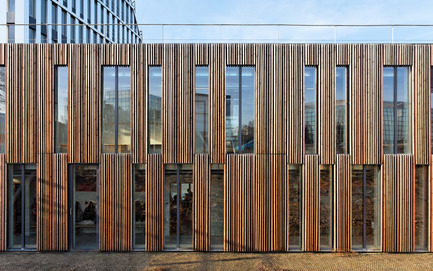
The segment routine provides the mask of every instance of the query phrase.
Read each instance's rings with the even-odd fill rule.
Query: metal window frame
[[[303,104],[303,108],[304,112],[303,114],[304,122],[304,126],[303,128],[305,132],[305,88],[306,90],[305,83],[305,68],[314,68],[315,70],[315,110],[314,114],[315,120],[314,128],[315,126],[314,137],[315,138],[314,147],[315,153],[310,153],[313,154],[318,154],[318,139],[319,141],[318,134],[318,118],[319,92],[318,83],[319,69],[319,65],[305,65],[303,70],[304,74],[304,80],[303,89],[304,87],[303,96],[304,99]],[[305,136],[304,138],[304,146],[305,144]]]
[[[346,109],[345,119],[346,123],[346,130],[345,134],[346,138],[345,146],[346,150],[345,153],[341,153],[342,154],[350,154],[350,138],[350,123],[351,125],[350,118],[351,114],[350,105],[350,83],[349,79],[350,65],[338,65],[337,64],[336,69],[340,68],[344,68],[345,70],[345,76],[346,80],[345,85],[346,105],[345,103]],[[335,108],[336,112],[337,108]]]
[[[162,152],[162,142],[161,145],[161,152],[153,152],[155,151],[150,152],[151,148],[150,139],[150,113],[150,72],[151,68],[159,68],[161,73],[161,90],[160,88],[161,94],[161,134],[162,132],[162,112],[163,92],[163,87],[164,89],[163,82],[164,78],[163,76],[163,72],[162,65],[148,65],[147,70],[147,89],[146,93],[147,97],[147,153],[150,154],[161,154]]]
[[[57,129],[58,105],[58,98],[59,96],[58,91],[59,93],[58,84],[59,75],[58,68],[61,67],[66,67],[67,69],[67,73],[69,73],[69,68],[67,65],[55,65],[54,68],[54,118],[54,152],[57,153],[68,153],[66,152],[60,152],[57,148],[57,144],[59,141],[59,137],[57,133]],[[69,74],[68,75],[68,82],[69,80]],[[68,94],[68,100],[69,98],[69,93]],[[68,91],[69,92],[69,88]]]
[[[196,105],[196,92],[197,86],[196,82],[197,80],[197,76],[196,74],[197,68],[202,68],[206,67],[207,69],[207,73],[208,81],[207,90],[208,100],[207,105],[208,109],[207,116],[206,130],[207,134],[207,143],[205,151],[205,152],[202,153],[208,154],[209,152],[209,147],[210,143],[209,141],[210,137],[209,136],[210,116],[210,105],[209,98],[210,82],[209,65],[195,65],[194,74],[194,153],[198,153],[196,150]]]

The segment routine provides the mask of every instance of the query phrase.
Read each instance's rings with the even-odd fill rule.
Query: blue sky
[[[321,1],[315,0],[262,0],[221,0],[217,1],[209,0],[136,0],[137,18],[139,23],[222,23],[272,23],[307,24],[433,24],[433,0],[375,0],[351,0],[325,0]],[[229,35],[255,38],[262,37],[266,39],[271,39],[277,36],[276,29],[254,29],[247,33],[239,29],[222,30],[228,39],[233,38]],[[334,39],[334,29],[317,29],[313,30],[297,29],[295,36],[301,40],[310,36],[320,39],[323,31],[323,39]],[[422,39],[433,34],[433,27],[417,32],[411,29],[397,31],[396,36],[403,38],[403,34],[412,39]],[[195,36],[189,37],[190,33],[205,33],[204,29],[183,30],[183,36],[179,36],[179,29],[172,29],[166,28],[164,34],[166,38],[180,38],[187,37],[195,40]],[[372,34],[372,31],[364,31],[364,35],[370,35],[372,41],[391,38],[390,29],[375,29],[376,34]],[[354,29],[338,30],[338,39],[350,39],[354,32],[359,31]],[[148,37],[157,30],[142,29]],[[294,37],[292,28],[287,35],[288,39]],[[220,34],[221,30],[214,29],[213,37]],[[279,30],[283,36],[286,30]],[[155,38],[160,37],[160,34],[155,34]],[[264,37],[263,33],[269,34]],[[313,32],[308,34],[303,32]]]

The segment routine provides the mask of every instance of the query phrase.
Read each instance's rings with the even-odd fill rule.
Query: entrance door
[[[98,167],[95,165],[70,165],[69,200],[69,217],[70,233],[69,242],[71,250],[98,250]]]
[[[192,226],[193,178],[192,165],[168,165],[165,167],[164,190],[164,247],[167,249],[192,249]]]

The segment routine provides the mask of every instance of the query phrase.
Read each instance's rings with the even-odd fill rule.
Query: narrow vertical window
[[[226,68],[226,147],[227,153],[254,153],[255,149],[254,137],[255,107],[255,67],[235,66],[231,66]]]
[[[430,114],[431,122],[431,152],[433,155],[433,67],[431,67],[430,75],[431,91],[431,116]]]
[[[332,226],[333,217],[332,208],[333,198],[332,196],[333,192],[332,188],[333,178],[332,165],[321,165],[320,168],[320,250],[332,250],[333,245],[332,240]]]
[[[64,66],[55,66],[55,106],[54,111],[55,115],[54,119],[55,131],[55,153],[67,153],[68,139],[68,67]]]
[[[428,180],[429,176],[428,171],[428,166],[416,166],[415,189],[415,249],[421,251],[426,251],[428,244]]]
[[[336,148],[337,154],[348,154],[349,138],[349,111],[348,78],[348,68],[344,66],[336,67]]]
[[[146,217],[145,200],[145,164],[135,164],[134,167],[134,203],[133,207],[134,209],[134,232],[133,236],[134,240],[134,249],[145,249],[145,221]]]
[[[313,66],[306,66],[304,73],[304,128],[305,132],[304,136],[305,140],[305,154],[317,154],[317,132],[317,114],[316,109],[317,105],[317,67]]]
[[[380,202],[380,173],[379,166],[353,165],[352,172],[352,246],[354,250],[374,250],[380,248],[380,222],[379,217],[381,205]]]
[[[211,175],[210,202],[211,208],[210,212],[211,226],[211,250],[222,250],[224,247],[224,238],[223,234],[224,230],[224,172],[222,164],[215,164],[211,166]]]
[[[410,153],[410,143],[409,145],[410,132],[409,125],[410,125],[408,113],[409,111],[409,89],[409,71],[408,67],[384,67],[383,72],[383,148],[384,154]]]
[[[67,36],[68,38],[67,31],[67,13],[64,11],[62,11],[62,43],[67,43]]]
[[[102,151],[105,153],[129,153],[130,151],[131,138],[130,125],[130,67],[123,67],[116,66],[112,67],[103,67],[103,87],[102,102],[103,100],[102,113],[103,118],[102,129],[103,133],[102,138]]]
[[[197,66],[195,69],[195,153],[208,153],[208,142],[209,120],[208,110],[209,106],[209,72],[207,66]]]
[[[301,227],[302,225],[302,204],[301,200],[302,190],[301,186],[302,180],[302,166],[298,165],[289,165],[289,203],[289,216],[288,220],[289,228],[289,250],[299,250],[303,247],[301,245],[302,235]]]
[[[8,244],[8,248],[12,250],[17,249],[36,249],[36,234],[37,230],[36,203],[36,164],[13,164],[8,166],[8,220],[8,236],[7,240]]]
[[[148,144],[149,148],[148,153],[162,153],[162,114],[161,110],[162,102],[162,73],[161,66],[149,66],[149,81],[148,86],[149,90],[148,101],[148,122],[149,140]]]
[[[4,66],[0,66],[0,153],[5,153],[5,118],[6,98],[6,93],[5,82],[6,84],[5,68]]]
[[[58,5],[54,4],[52,6],[52,22],[54,25],[52,27],[52,38],[56,43],[57,41],[57,30],[58,32],[57,26],[58,22],[57,17],[57,6]]]

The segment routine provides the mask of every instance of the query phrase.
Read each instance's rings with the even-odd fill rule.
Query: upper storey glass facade
[[[135,16],[135,3],[131,0],[9,0],[4,3],[0,3],[0,9],[5,11],[0,13],[0,43],[141,43],[141,34],[137,25],[132,25],[137,23]]]

